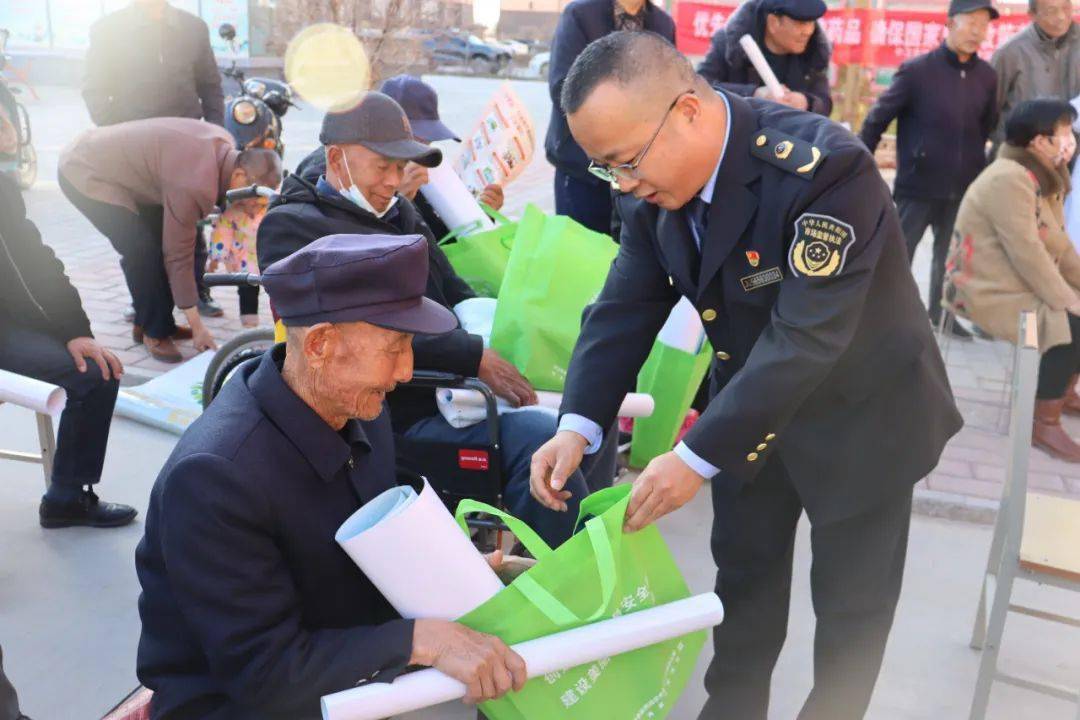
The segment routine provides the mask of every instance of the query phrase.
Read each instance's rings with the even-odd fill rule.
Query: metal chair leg
[[[937,331],[939,342],[939,346],[943,357],[943,361],[947,366],[949,349],[951,344],[952,331],[952,327],[955,320],[953,314],[943,310],[937,324]]]
[[[992,686],[997,670],[997,660],[1008,612],[1015,572],[1015,567],[1010,567],[1010,561],[1006,560],[997,571],[996,586],[984,643],[969,720],[984,720],[988,707]]]
[[[56,444],[51,415],[40,413],[36,414],[39,442],[41,450],[41,461],[43,468],[45,485],[47,490],[51,482]]]
[[[983,578],[971,639],[968,645],[973,649],[982,651],[985,645],[986,633],[986,598],[988,587],[988,582],[989,572]]]

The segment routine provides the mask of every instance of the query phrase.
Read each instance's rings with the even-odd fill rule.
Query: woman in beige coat
[[[1006,141],[997,158],[971,185],[961,202],[946,270],[945,307],[970,320],[993,337],[1015,343],[1020,311],[1036,311],[1041,358],[1032,443],[1058,458],[1080,463],[1080,445],[1065,433],[1060,422],[1062,412],[1080,415],[1080,398],[1074,389],[1080,364],[1080,260],[1065,230],[1063,200],[1069,189],[1068,163],[1076,148],[1071,126],[1077,112],[1065,101],[1042,99],[1020,103],[1006,120]]]

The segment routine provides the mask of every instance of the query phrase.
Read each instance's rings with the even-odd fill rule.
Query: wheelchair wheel
[[[274,328],[258,328],[240,334],[222,345],[212,359],[207,369],[203,384],[202,403],[204,409],[209,406],[226,382],[239,367],[244,362],[261,356],[274,345]]]

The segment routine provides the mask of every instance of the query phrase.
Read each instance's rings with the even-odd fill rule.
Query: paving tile
[[[960,477],[973,477],[973,468],[969,462],[962,460],[947,458],[943,458],[934,469],[935,473]]]
[[[1006,476],[1006,470],[1004,466],[1000,465],[996,465],[974,464],[973,466],[975,479],[986,482],[1004,483]]]
[[[928,479],[928,486],[935,491],[995,500],[999,500],[1003,489],[1003,484],[987,482],[966,478],[961,478],[945,475],[932,474]]]

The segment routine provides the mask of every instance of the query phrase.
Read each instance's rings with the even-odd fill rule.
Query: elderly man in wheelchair
[[[436,386],[486,387],[515,406],[536,404],[536,393],[514,366],[483,345],[482,339],[459,327],[443,335],[414,338],[413,345],[417,370],[415,381],[390,393],[388,397],[401,467],[428,476],[449,503],[466,496],[491,502],[500,498],[509,511],[532,526],[550,546],[557,546],[572,534],[577,504],[587,493],[611,484],[614,477],[617,433],[607,433],[606,445],[569,478],[561,497],[570,512],[557,512],[544,507],[529,494],[531,455],[556,432],[556,418],[544,412],[522,412],[493,417],[468,427],[455,428],[438,412],[433,391]],[[427,240],[428,258],[427,298],[448,309],[475,295],[469,286],[456,274],[412,203],[398,193],[408,161],[434,168],[441,162],[441,151],[414,140],[405,113],[391,97],[370,91],[359,105],[341,112],[330,112],[324,118],[320,134],[326,172],[291,174],[259,227],[257,243],[259,265],[264,268],[329,234],[384,235],[421,235]],[[319,167],[322,163],[304,162],[305,167]]]

